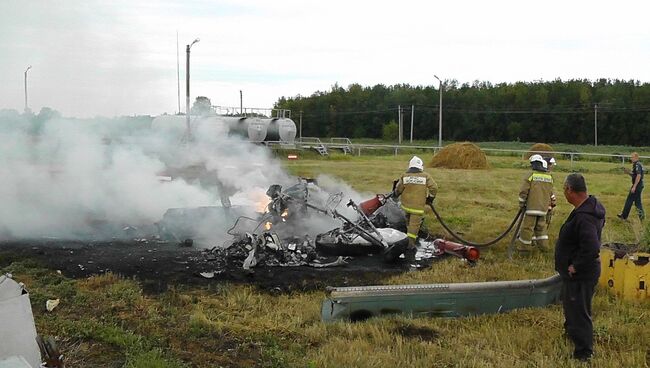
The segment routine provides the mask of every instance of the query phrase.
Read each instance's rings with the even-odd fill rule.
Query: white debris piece
[[[22,357],[32,367],[38,367],[40,364],[40,352],[36,340],[37,335],[29,297],[29,295],[22,285],[11,279],[10,275],[1,275],[0,280],[0,360],[4,364],[6,360],[12,361],[11,359]],[[9,365],[12,367],[20,367],[20,365]]]
[[[48,312],[52,312],[60,303],[60,299],[56,298],[58,299],[50,299],[46,301],[46,309]]]

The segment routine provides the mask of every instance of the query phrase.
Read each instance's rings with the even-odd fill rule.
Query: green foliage
[[[394,121],[390,121],[389,123],[385,124],[382,128],[382,139],[386,141],[393,141],[398,139],[399,129],[399,128],[398,124]]]
[[[187,367],[187,365],[176,361],[170,361],[164,358],[164,357],[160,349],[154,349],[154,350],[139,352],[128,355],[126,364],[125,365],[126,368],[162,368]]]
[[[641,250],[646,252],[650,252],[650,223],[646,221],[644,222],[643,223],[643,230],[639,244]]]
[[[443,97],[444,138],[455,141],[508,141],[591,144],[594,140],[594,105],[598,103],[598,144],[646,145],[650,138],[650,114],[645,107],[650,105],[650,84],[629,80],[558,80],[492,84],[488,82],[477,82],[459,85],[457,81],[446,81]],[[410,106],[415,105],[414,124],[414,137],[417,141],[437,138],[438,105],[438,86],[412,86],[407,84],[364,86],[353,84],[346,89],[336,84],[328,91],[318,91],[310,96],[282,97],[274,106],[295,111],[303,111],[303,135],[308,136],[323,136],[383,138],[385,121],[397,120],[397,106],[406,107],[403,118],[410,123]],[[409,133],[410,124],[405,124],[405,134]]]

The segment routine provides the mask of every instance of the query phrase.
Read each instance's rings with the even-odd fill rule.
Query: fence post
[[[573,170],[573,161],[574,157],[573,153],[570,153],[570,159],[571,163],[570,165]]]
[[[362,148],[358,147],[358,157],[362,156],[361,155],[361,149]]]

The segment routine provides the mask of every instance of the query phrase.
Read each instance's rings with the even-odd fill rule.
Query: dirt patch
[[[109,272],[123,276],[139,280],[145,293],[155,294],[166,291],[169,285],[179,284],[205,286],[221,282],[252,284],[263,290],[274,294],[298,291],[324,290],[326,286],[370,285],[381,284],[385,278],[410,270],[409,265],[404,263],[388,264],[384,263],[381,256],[350,257],[346,266],[329,268],[315,268],[306,266],[288,267],[260,267],[245,272],[239,260],[217,258],[213,253],[198,249],[166,244],[131,242],[82,242],[60,241],[22,241],[0,243],[0,267],[6,267],[15,261],[30,259],[35,260],[47,268],[58,270],[68,278],[84,278]],[[421,267],[427,267],[432,263],[422,262]],[[204,277],[200,273],[208,273],[209,278]]]
[[[434,156],[429,166],[430,167],[436,167],[452,169],[485,169],[489,168],[486,155],[482,152],[478,146],[470,142],[464,142],[460,143],[455,143],[444,147]]]
[[[430,328],[425,327],[421,327],[409,325],[399,325],[394,329],[393,333],[400,335],[405,338],[412,339],[418,339],[424,341],[433,341],[437,340],[440,336],[440,332]]]
[[[540,154],[546,158],[551,156],[548,154],[544,154],[544,152],[550,152],[554,151],[553,147],[547,144],[543,143],[536,143],[530,147],[528,152],[526,153],[525,158],[528,159],[533,155],[536,154]]]

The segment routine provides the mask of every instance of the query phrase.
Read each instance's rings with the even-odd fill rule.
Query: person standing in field
[[[642,222],[645,218],[642,202],[642,192],[644,187],[643,176],[644,178],[643,166],[639,160],[639,156],[637,152],[633,152],[631,155],[632,166],[632,170],[624,169],[626,174],[630,175],[632,181],[632,185],[628,193],[624,207],[622,212],[616,216],[625,221],[628,217],[632,204],[636,206],[639,218]]]
[[[600,251],[602,229],[605,223],[605,207],[593,196],[588,195],[586,183],[584,177],[578,173],[571,173],[565,180],[563,189],[566,200],[575,207],[565,221],[560,230],[555,248],[555,269],[560,275],[562,279],[562,287],[561,296],[565,318],[564,327],[566,333],[575,345],[573,356],[577,360],[587,361],[594,355],[593,340],[592,299],[601,272],[599,255]]]
[[[518,238],[518,241],[524,245],[532,245],[534,241],[541,250],[548,250],[548,236],[547,231],[546,218],[553,194],[553,179],[551,175],[547,173],[547,163],[541,155],[535,154],[529,158],[533,172],[525,177],[519,192],[519,201],[520,207],[525,207],[525,212]]]
[[[424,219],[425,205],[432,202],[436,195],[437,191],[437,185],[429,173],[424,171],[423,162],[419,157],[413,156],[409,163],[409,168],[400,178],[397,183],[395,191],[395,195],[400,197],[401,206],[406,215],[407,223],[408,248],[404,255],[409,262],[415,260],[416,246],[416,242],[421,225]]]

